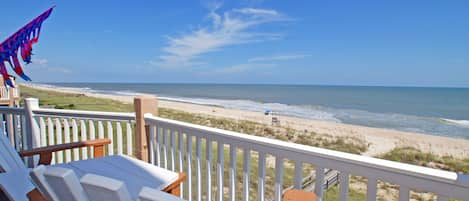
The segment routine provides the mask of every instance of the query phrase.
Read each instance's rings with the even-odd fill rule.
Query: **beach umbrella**
[[[27,81],[32,81],[24,72],[19,61],[18,56],[21,56],[22,60],[27,64],[31,63],[32,48],[33,44],[37,43],[39,39],[40,32],[42,24],[50,15],[52,11],[55,6],[53,6],[31,21],[24,26],[1,43],[0,44],[0,73],[3,77],[5,84],[11,86],[9,87],[14,87],[10,79],[11,75],[10,77],[6,68],[6,62],[13,69],[18,76]]]

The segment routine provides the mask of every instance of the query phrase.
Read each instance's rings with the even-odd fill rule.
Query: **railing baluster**
[[[49,146],[54,145],[55,145],[55,139],[54,130],[54,126],[52,121],[51,118],[47,118],[48,130],[48,144]],[[52,156],[51,164],[55,164],[56,153],[55,152]]]
[[[318,200],[323,200],[323,193],[324,187],[323,189],[324,180],[325,172],[324,174],[325,169],[323,167],[317,166],[316,165],[316,170],[315,174],[316,176],[315,187],[315,191],[317,199]]]
[[[5,135],[7,134],[5,126],[6,121],[7,120],[3,117],[7,115],[0,115],[0,132],[1,132],[0,134]]]
[[[206,182],[207,188],[207,193],[206,198],[207,196],[207,201],[211,201],[212,199],[212,179],[211,181],[212,175],[212,150],[213,152],[212,145],[212,141],[208,139],[206,139],[206,174],[207,184]]]
[[[123,140],[122,131],[122,127],[120,122],[116,122],[116,133],[117,143],[116,141],[117,145],[117,153],[119,154],[123,154]]]
[[[283,185],[283,171],[284,167],[283,162],[283,157],[276,157],[275,162],[275,171],[276,169],[275,178],[275,186],[274,184],[275,191],[275,195],[274,200],[277,201],[281,201],[282,197]]]
[[[192,136],[189,134],[188,133],[186,139],[187,147],[186,151],[187,155],[187,170],[188,180],[187,184],[188,188],[188,201],[192,201]]]
[[[0,134],[5,135],[6,135],[5,122],[4,115],[0,115],[0,132],[1,132]]]
[[[59,118],[56,118],[55,121],[55,127],[57,140],[57,144],[62,144],[62,126],[60,121]],[[57,161],[59,164],[63,163],[63,151],[58,151],[57,154]]]
[[[108,155],[114,155],[114,145],[115,143],[113,137],[113,132],[114,134],[113,129],[112,123],[111,121],[107,121],[107,127],[108,139],[112,140],[111,141],[111,142],[108,146]]]
[[[150,163],[154,165],[156,165],[155,157],[156,147],[155,143],[156,127],[154,126],[150,126],[149,129],[150,130],[149,143],[150,157]]]
[[[339,175],[339,201],[347,201],[348,199],[349,193],[348,195],[349,189],[349,173],[344,171],[341,171]]]
[[[46,124],[43,117],[41,117],[39,118],[40,130],[41,142],[40,146],[43,147],[47,146],[47,142],[46,129]]]
[[[160,129],[161,131],[160,127],[156,127],[155,129],[156,141],[155,143],[156,157],[157,166],[161,167],[161,137],[160,133],[161,135]]]
[[[15,139],[14,139],[15,137],[13,131],[14,133],[13,122],[13,115],[11,114],[6,114],[6,129],[8,136],[9,139],[11,144],[14,145],[15,145]]]
[[[295,170],[294,177],[294,188],[297,189],[302,189],[302,179],[303,177],[302,173],[303,167],[303,163],[300,161],[295,161],[295,167],[294,172]]]
[[[399,201],[409,201],[409,199],[410,195],[409,197],[410,189],[408,187],[401,185],[400,184],[399,191]]]
[[[63,119],[64,131],[64,141],[65,143],[69,143],[71,142],[70,137],[70,129],[69,120],[65,118]],[[71,151],[72,150],[69,149],[65,150],[65,161],[68,162],[66,163],[71,162]]]
[[[263,152],[259,152],[258,167],[258,200],[260,201],[264,201],[265,199],[265,185],[266,179],[265,181],[266,175],[266,154]]]
[[[184,144],[184,136],[182,132],[178,131],[178,139],[179,143],[178,150],[179,168],[180,173],[181,172],[184,172],[184,165],[183,160],[184,154],[183,156]],[[184,183],[181,183],[180,191],[180,197],[183,198],[184,192],[183,193],[184,187]]]
[[[230,144],[230,169],[229,173],[230,179],[230,199],[231,201],[235,201],[236,199],[236,167],[237,163],[236,154],[236,147],[234,144]]]
[[[133,147],[132,134],[132,130],[130,122],[127,122],[126,125],[126,137],[127,151],[127,155],[132,156],[133,152]]]
[[[105,136],[104,131],[104,127],[102,121],[98,121],[98,139],[102,139],[106,138],[103,136]]]
[[[374,178],[369,177],[368,179],[367,186],[367,192],[366,197],[367,195],[367,201],[374,201],[376,200],[377,188],[377,180]]]
[[[224,168],[224,145],[222,142],[218,141],[217,144],[217,158],[218,156],[217,163],[217,199],[218,201],[222,201],[224,193],[223,192],[223,186]]]
[[[199,136],[196,136],[196,166],[197,172],[196,177],[197,175],[197,201],[201,201],[202,195],[202,166],[201,162],[202,158],[202,153],[201,140]]]
[[[13,134],[15,137],[15,143],[17,150],[20,150],[22,142],[21,137],[21,135],[18,130],[18,116],[20,115],[13,115]]]
[[[250,174],[250,163],[251,159],[250,158],[251,154],[250,153],[250,149],[246,148],[244,148],[243,151],[243,201],[248,201],[249,199],[249,192]]]
[[[87,139],[87,137],[86,124],[84,120],[80,120],[81,139],[82,141],[86,141]],[[87,159],[88,157],[88,150],[85,146],[83,149],[82,147],[82,159]]]
[[[99,139],[103,139],[105,138],[104,131],[104,127],[102,121],[98,121],[98,137]]]
[[[168,143],[168,138],[169,130],[167,129],[163,129],[162,131],[163,139],[162,143],[163,153],[163,160],[164,168],[167,169],[168,169],[168,159],[167,155],[168,157],[167,149],[169,142]]]
[[[21,115],[18,115],[19,120],[19,125],[20,127],[18,133],[21,137],[22,141],[22,150],[27,150],[32,148],[33,147],[28,147],[29,142],[28,141],[28,137],[26,137],[27,132],[31,132],[26,130],[26,127],[25,122],[26,124],[25,116]],[[24,160],[28,163],[30,163],[26,161],[30,160],[31,159],[25,158]],[[34,138],[33,136],[31,139],[31,141],[33,137]],[[32,141],[31,144],[32,146]]]
[[[78,134],[78,127],[77,123],[75,119],[72,119],[72,132],[73,142],[77,142],[79,141]],[[80,150],[78,148],[74,148],[76,149],[73,149],[73,153],[74,155],[73,160],[76,161],[80,160],[79,153]]]
[[[95,131],[94,122],[91,120],[89,120],[89,138],[90,140],[94,140],[96,138],[95,135]],[[94,157],[93,152],[94,154],[94,148],[92,147],[90,147],[90,158],[93,158]]]
[[[170,151],[171,161],[171,171],[173,171],[174,172],[176,168],[175,167],[175,156],[176,152],[175,150],[176,144],[175,145],[176,138],[176,131],[172,130],[172,132],[170,132],[170,136],[171,140],[170,145],[171,147]]]

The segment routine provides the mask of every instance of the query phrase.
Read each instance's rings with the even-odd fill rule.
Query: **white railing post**
[[[39,107],[39,100],[35,98],[26,98],[24,101],[25,119],[25,123],[26,127],[22,134],[26,139],[26,144],[23,145],[23,149],[29,149],[39,147],[41,144],[40,139],[40,135],[38,123],[35,119],[34,116],[33,110],[38,109]],[[28,158],[27,160],[27,164],[29,167],[33,167],[37,158],[34,158],[34,160],[32,160]]]

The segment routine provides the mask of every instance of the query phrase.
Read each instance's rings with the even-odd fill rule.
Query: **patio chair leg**
[[[41,194],[37,188],[34,189],[28,193],[27,194],[28,199],[31,201],[47,201],[47,199]]]
[[[94,146],[94,154],[93,152],[94,158],[99,158],[104,156],[104,145],[100,145],[98,146]]]
[[[52,152],[48,152],[50,153],[42,153],[40,154],[39,165],[49,165],[51,163],[52,159]]]

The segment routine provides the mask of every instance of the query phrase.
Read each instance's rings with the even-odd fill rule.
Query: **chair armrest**
[[[182,172],[179,172],[179,175],[177,180],[176,180],[172,183],[162,190],[163,191],[170,194],[177,196],[181,195],[180,194],[180,188],[181,184],[186,178],[186,174]]]
[[[40,156],[39,164],[46,165],[50,164],[52,157],[52,153],[54,152],[66,150],[75,148],[88,147],[94,147],[94,156],[95,158],[102,157],[104,154],[104,146],[110,144],[112,140],[106,139],[98,139],[94,140],[90,140],[70,143],[61,144],[57,145],[53,145],[45,147],[36,148],[28,150],[20,151],[19,153],[21,157],[25,157],[37,155],[41,155]]]

